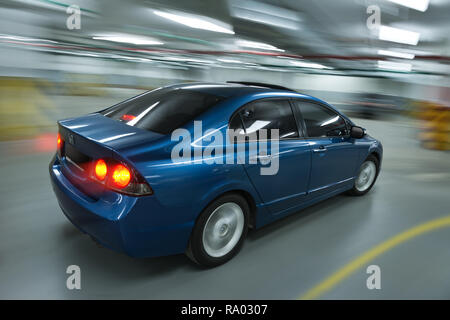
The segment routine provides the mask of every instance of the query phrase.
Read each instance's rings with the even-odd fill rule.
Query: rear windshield
[[[163,88],[154,90],[124,101],[101,112],[101,114],[116,120],[124,122],[129,125],[163,134],[168,134],[192,120],[211,107],[221,101],[222,97],[196,91],[191,91],[184,89]]]

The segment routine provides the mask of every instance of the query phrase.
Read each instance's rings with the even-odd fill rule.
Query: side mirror
[[[363,137],[366,133],[366,130],[364,128],[357,126],[353,126],[351,127],[350,136],[353,138],[359,139]]]

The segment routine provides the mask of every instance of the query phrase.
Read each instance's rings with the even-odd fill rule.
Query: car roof
[[[254,84],[231,82],[225,83],[192,82],[194,83],[188,83],[180,84],[172,86],[172,88],[177,89],[177,88],[197,91],[215,95],[220,96],[226,98],[234,97],[242,95],[249,95],[258,93],[283,92],[294,92],[291,90],[276,86],[275,85],[276,89],[264,86],[264,84]]]

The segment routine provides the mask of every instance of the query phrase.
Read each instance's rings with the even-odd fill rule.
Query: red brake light
[[[130,121],[136,118],[136,116],[129,114],[125,114],[121,116],[121,119],[125,121]]]
[[[106,162],[102,159],[100,159],[96,161],[95,168],[95,176],[101,181],[103,181],[105,178],[107,174],[107,167]]]
[[[61,136],[59,132],[57,135],[57,149],[59,150],[61,148],[62,142]]]
[[[119,164],[115,166],[112,176],[112,181],[115,186],[121,188],[125,188],[129,183],[131,179],[131,174],[128,168],[121,164]]]

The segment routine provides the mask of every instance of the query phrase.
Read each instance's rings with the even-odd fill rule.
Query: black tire
[[[249,218],[250,210],[247,201],[241,196],[237,194],[232,193],[226,194],[216,199],[205,208],[199,216],[193,229],[186,253],[187,256],[196,263],[205,267],[215,267],[226,262],[238,253],[241,248],[248,231]],[[228,203],[232,203],[236,204],[241,208],[243,215],[243,228],[242,233],[238,241],[230,251],[224,255],[219,257],[214,257],[207,253],[203,239],[203,235],[205,227],[210,217],[217,208]]]
[[[356,178],[353,187],[348,193],[351,195],[356,196],[360,196],[364,195],[370,191],[375,183],[379,173],[379,162],[377,158],[372,154],[370,154],[364,161],[361,165],[362,166],[365,162],[370,161],[374,163],[375,165],[376,170],[375,177],[373,181],[369,187],[366,190],[362,191],[358,190],[356,186]],[[359,175],[361,168],[358,171],[358,175]]]

